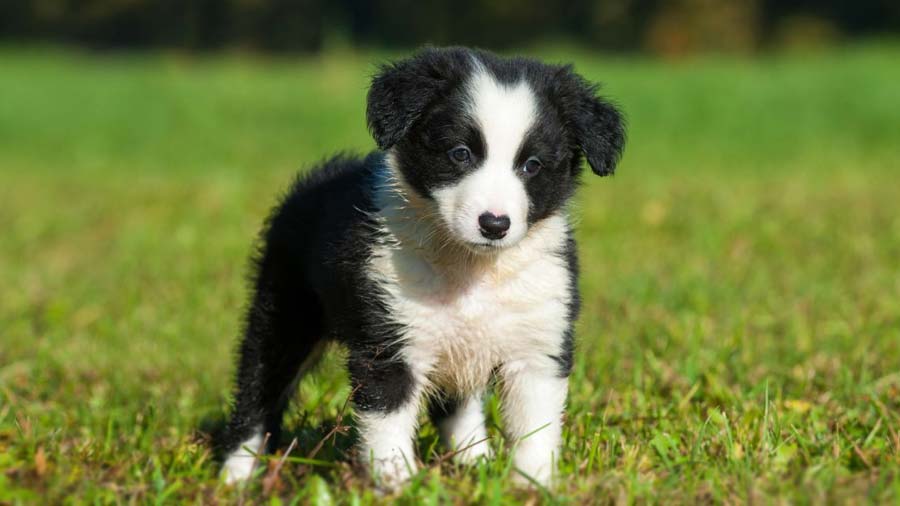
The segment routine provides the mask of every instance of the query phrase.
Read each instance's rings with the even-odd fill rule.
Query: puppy
[[[300,377],[315,360],[324,342],[332,339],[346,346],[358,429],[360,459],[383,487],[395,488],[416,472],[415,438],[420,410],[428,405],[447,447],[461,451],[454,458],[467,463],[490,454],[481,401],[494,378],[501,397],[504,427],[518,473],[548,485],[560,450],[562,417],[573,358],[573,325],[579,310],[577,253],[565,206],[577,188],[584,158],[598,176],[612,174],[624,145],[624,127],[619,111],[596,94],[597,88],[566,66],[548,65],[526,58],[503,58],[477,49],[426,49],[411,58],[381,68],[368,93],[367,123],[380,149],[363,159],[337,156],[299,179],[269,218],[257,264],[255,287],[240,353],[233,411],[224,436],[224,478],[231,483],[250,477],[257,450],[272,450],[278,441],[282,415]]]

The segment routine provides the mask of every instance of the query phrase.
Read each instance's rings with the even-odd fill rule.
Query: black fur
[[[354,401],[357,409],[390,410],[406,399],[410,387],[407,366],[396,359],[396,350],[387,344],[396,338],[400,330],[384,306],[379,287],[363,273],[371,247],[382,239],[367,213],[375,211],[371,198],[371,178],[384,159],[378,152],[363,160],[338,156],[326,162],[307,177],[298,180],[269,219],[263,247],[256,262],[255,295],[248,313],[244,340],[241,346],[234,409],[221,446],[231,452],[261,427],[270,436],[270,446],[277,444],[283,411],[296,383],[299,368],[320,341],[332,339],[345,343],[350,349],[348,366],[355,388]]]
[[[380,72],[373,80],[368,94],[367,107],[367,120],[371,131],[379,147],[384,150],[389,149],[402,139],[410,128],[429,107],[434,102],[453,88],[462,84],[463,80],[470,70],[471,62],[468,51],[461,48],[439,49],[427,49],[412,58],[395,63],[382,66]]]
[[[574,363],[574,327],[581,310],[581,298],[578,286],[579,267],[577,253],[577,246],[574,237],[570,234],[566,242],[565,249],[560,253],[565,259],[568,266],[570,299],[568,307],[568,325],[564,335],[562,348],[558,354],[552,357],[559,365],[559,377],[569,377]]]
[[[392,411],[409,399],[413,386],[409,366],[398,358],[398,339],[405,329],[392,319],[383,288],[365,271],[374,247],[388,240],[372,217],[378,210],[373,198],[374,180],[384,168],[385,152],[374,152],[364,159],[341,156],[333,158],[298,180],[269,218],[256,264],[252,301],[248,311],[238,367],[234,408],[220,447],[228,453],[260,429],[271,434],[270,447],[277,444],[282,415],[296,385],[300,367],[322,341],[335,340],[348,347],[348,367],[353,387],[354,408],[363,411]],[[614,107],[596,96],[596,89],[567,66],[553,66],[522,58],[504,59],[486,52],[453,48],[424,50],[412,58],[383,67],[373,81],[368,95],[367,122],[380,149],[394,152],[399,169],[414,191],[428,200],[434,190],[457,181],[472,168],[451,162],[446,153],[461,143],[471,147],[474,165],[485,156],[484,139],[465,114],[465,84],[477,60],[499,81],[509,83],[524,77],[539,100],[540,117],[525,139],[516,164],[537,152],[546,168],[525,182],[530,204],[528,222],[534,224],[561,208],[576,190],[583,155],[596,174],[612,174],[625,142],[621,117]],[[576,243],[570,236],[561,254],[569,265],[571,298],[568,329],[556,359],[562,376],[568,376],[573,360],[573,324],[578,314]],[[456,404],[449,398],[436,415],[448,416]]]
[[[568,65],[558,69],[552,85],[553,90],[548,94],[562,113],[576,146],[583,152],[595,174],[602,176],[612,175],[621,156],[625,141],[625,127],[623,118],[617,109],[611,104],[597,97],[598,86],[589,82],[574,72],[573,68]]]

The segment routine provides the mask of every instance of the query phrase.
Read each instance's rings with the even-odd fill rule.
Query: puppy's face
[[[583,153],[597,174],[611,174],[621,151],[624,136],[618,111],[595,96],[594,87],[573,73],[570,67],[554,67],[523,59],[502,59],[487,53],[455,48],[427,50],[410,59],[386,68],[375,79],[369,95],[368,122],[381,148],[391,150],[398,170],[407,185],[435,208],[431,211],[453,239],[479,253],[516,244],[527,234],[530,227],[563,206],[576,189]]]

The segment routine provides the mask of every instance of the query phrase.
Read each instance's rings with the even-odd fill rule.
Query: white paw
[[[252,455],[235,455],[227,459],[222,470],[222,478],[226,484],[233,485],[247,481],[252,475],[255,466],[256,458]]]
[[[364,412],[356,414],[360,436],[360,450],[359,457],[380,489],[384,491],[396,490],[406,483],[416,471],[415,451],[413,442],[416,432],[416,422],[418,411],[418,402],[410,402],[400,408],[387,413],[375,412]]]
[[[403,487],[416,472],[416,463],[400,457],[391,457],[393,458],[377,459],[370,462],[370,473],[381,490],[389,492],[395,491]]]
[[[525,440],[520,442],[519,447],[514,450],[514,465],[516,472],[513,478],[516,485],[532,487],[536,484],[546,487],[551,485],[555,469],[553,456],[557,447],[552,445],[542,444],[542,442]]]
[[[257,463],[258,457],[256,453],[262,451],[264,439],[259,435],[255,435],[246,441],[236,450],[229,455],[223,466],[221,475],[226,484],[232,485],[243,482],[249,479],[252,475]]]

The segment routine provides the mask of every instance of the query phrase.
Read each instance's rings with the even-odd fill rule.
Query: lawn
[[[363,122],[367,78],[386,54],[333,51],[316,58],[268,59],[240,54],[217,56],[87,54],[51,48],[0,47],[0,504],[75,503],[402,503],[564,504],[742,502],[858,503],[900,501],[900,64],[900,44],[884,42],[817,52],[730,59],[710,56],[670,63],[549,47],[538,54],[554,61],[573,61],[587,77],[605,82],[604,92],[622,106],[629,120],[629,143],[615,178],[586,178],[573,211],[578,218],[585,308],[579,327],[558,487],[533,493],[511,489],[507,457],[470,470],[445,463],[433,429],[425,423],[417,448],[428,465],[398,497],[377,497],[344,457],[353,437],[344,408],[349,390],[337,348],[303,384],[289,413],[283,450],[298,439],[284,463],[270,459],[268,477],[241,491],[219,484],[208,436],[227,414],[234,354],[245,299],[247,258],[267,209],[298,171],[337,150],[363,152],[373,147]],[[503,448],[496,401],[488,403],[494,445]]]

